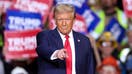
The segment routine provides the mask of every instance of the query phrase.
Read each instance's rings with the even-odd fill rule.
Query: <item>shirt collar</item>
[[[59,35],[60,33],[61,38],[65,38],[65,34],[64,36],[58,29]],[[68,34],[69,36],[70,37],[68,38],[73,37],[73,31],[72,31]]]

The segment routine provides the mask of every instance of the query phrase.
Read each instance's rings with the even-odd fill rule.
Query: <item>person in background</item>
[[[120,52],[119,56],[120,60],[123,64],[124,66],[125,71],[126,69],[126,73],[123,74],[132,74],[132,23],[131,25],[132,22],[130,22],[129,25],[127,32],[126,32],[128,40],[128,44],[127,47],[123,48]]]
[[[4,34],[5,26],[4,28],[5,22],[5,13],[2,13],[0,16],[0,57],[3,58],[3,54],[2,53],[4,45]]]
[[[0,74],[10,74],[10,73],[13,68],[13,66],[9,63],[6,62],[4,58],[4,52],[3,54],[4,48],[4,38],[5,24],[6,14],[5,13],[1,13],[0,16]]]
[[[16,59],[12,59],[11,58],[10,63],[13,67],[12,71],[11,69],[12,74],[15,74],[17,72],[22,72],[20,71],[16,71],[20,69],[16,69],[19,68],[17,67],[22,68],[29,74],[37,74],[38,67],[37,66],[37,58],[14,58]],[[25,73],[24,72],[24,74],[25,74]]]
[[[99,6],[94,6],[94,8],[97,8],[97,12],[96,9],[91,8],[98,16],[100,19],[100,21],[96,27],[90,34],[97,40],[103,33],[106,29],[106,28],[110,22],[112,18],[118,19],[117,20],[118,22],[121,27],[125,30],[127,30],[128,25],[128,21],[126,16],[124,12],[120,9],[117,7],[117,0],[95,0],[97,2],[98,1],[98,3],[101,3],[97,5]],[[124,37],[121,42],[117,43],[119,44],[118,47],[119,45],[119,50],[126,45],[127,42]],[[117,35],[114,33],[118,33],[118,31],[121,31],[117,29],[117,31],[113,32],[113,35]]]
[[[118,45],[117,41],[116,41],[112,35],[112,33],[110,32],[104,32],[101,36],[97,41],[97,46],[99,50],[101,58],[102,59],[106,58],[107,57],[112,56],[112,55],[116,58],[119,56],[115,54],[117,53],[116,50],[116,49]],[[114,51],[115,51],[115,52],[114,53]]]
[[[11,71],[11,74],[29,74],[24,68],[17,66]]]
[[[3,56],[2,52],[4,44],[4,33],[3,20],[3,14],[1,14],[0,17],[0,66],[1,64],[0,69],[0,74],[4,74],[4,69]]]
[[[54,30],[46,30],[38,33],[37,36],[37,46],[36,50],[38,55],[38,62],[39,66],[38,70],[38,74],[94,74],[95,72],[95,58],[93,52],[93,50],[91,46],[89,38],[80,33],[73,31],[72,29],[75,17],[75,10],[73,6],[68,4],[57,4],[54,9],[54,14],[55,22],[57,26]]]
[[[100,0],[88,0],[88,5],[93,12],[97,15],[98,15],[102,12]]]
[[[124,66],[123,65],[120,61],[119,57],[118,57],[120,52],[117,51],[118,44],[114,37],[113,36],[111,32],[104,32],[101,36],[97,41],[97,46],[98,46],[101,58],[102,62],[103,60],[104,59],[111,56],[117,60],[115,61],[118,61],[119,68],[121,69],[121,73],[123,74],[127,72],[124,70]]]
[[[110,56],[108,57],[103,60],[101,65],[98,69],[98,74],[121,74],[121,70],[120,69],[117,61],[114,57]]]

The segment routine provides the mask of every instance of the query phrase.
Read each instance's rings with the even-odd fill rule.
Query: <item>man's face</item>
[[[128,34],[128,42],[130,47],[132,48],[132,31],[129,31]]]
[[[114,47],[112,46],[112,42],[110,41],[106,41],[102,42],[102,45],[100,49],[102,53],[103,54],[107,55],[111,55],[112,51],[113,53]]]
[[[116,2],[116,0],[101,0],[101,4],[105,7],[111,7],[115,6]]]
[[[113,12],[114,12],[114,11],[116,4],[117,1],[115,0],[101,0],[102,7],[105,12],[109,14]]]
[[[58,29],[61,33],[65,35],[69,33],[72,29],[74,21],[74,17],[73,13],[69,12],[68,13],[64,12],[65,13],[56,13],[55,18],[56,24]]]
[[[110,65],[105,65],[104,67],[103,65],[102,71],[98,74],[117,74],[117,72],[115,68],[116,67],[114,67]]]

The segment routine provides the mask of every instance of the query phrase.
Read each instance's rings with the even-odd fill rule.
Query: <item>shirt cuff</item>
[[[58,59],[57,58],[58,49],[57,51],[56,49],[55,53],[54,51],[50,58],[52,60]]]

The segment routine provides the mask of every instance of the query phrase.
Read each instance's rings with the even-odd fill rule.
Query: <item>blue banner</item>
[[[94,30],[100,21],[100,19],[89,7],[87,2],[89,1],[87,0],[55,0],[55,2],[53,3],[58,4],[62,3],[67,4],[71,4],[75,6],[76,13],[77,13],[82,16],[85,20],[87,28],[87,31],[90,32]]]
[[[6,30],[31,30],[39,28],[40,28],[44,27],[42,25],[42,18],[40,14],[38,13],[25,12],[16,10],[7,10],[6,25],[5,26]]]
[[[122,41],[126,36],[126,32],[124,28],[120,25],[116,18],[112,18],[107,26],[106,25],[105,31],[110,31],[118,42],[121,43]]]

